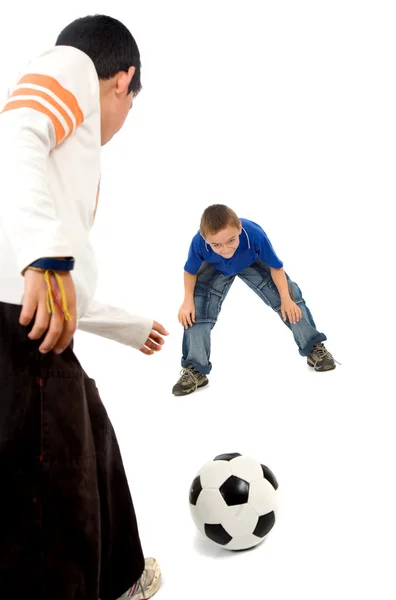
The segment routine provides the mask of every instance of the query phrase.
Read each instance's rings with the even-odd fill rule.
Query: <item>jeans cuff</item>
[[[328,340],[324,333],[318,333],[315,337],[310,340],[305,347],[299,350],[300,355],[305,357],[309,355],[312,351],[315,344]]]
[[[181,359],[181,364],[183,368],[188,368],[186,367],[191,366],[196,370],[205,375],[209,374],[212,368],[212,366],[210,362],[209,365],[202,365],[193,361],[188,361],[184,359]]]

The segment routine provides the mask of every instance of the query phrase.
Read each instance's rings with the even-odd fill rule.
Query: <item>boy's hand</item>
[[[76,294],[73,280],[69,272],[58,272],[58,275],[62,278],[67,304],[71,319],[66,321],[58,308],[55,315],[49,315],[47,304],[47,287],[43,273],[27,269],[24,275],[24,300],[19,322],[22,326],[28,326],[35,317],[34,324],[28,336],[31,340],[39,339],[47,332],[46,336],[38,349],[44,354],[52,350],[59,354],[68,347],[76,330]],[[54,277],[50,276],[53,295],[61,305],[61,301]]]
[[[167,335],[169,334],[162,325],[155,321],[154,320],[153,328],[151,332],[144,345],[140,348],[140,352],[147,355],[151,355],[155,352],[161,350],[162,345],[164,344],[164,339],[158,334]]]
[[[282,317],[285,322],[288,317],[290,324],[296,324],[300,320],[302,316],[302,312],[298,305],[289,298],[281,301],[281,311]]]
[[[190,325],[191,327],[195,321],[195,309],[194,300],[188,300],[184,301],[179,310],[178,317],[179,322],[186,328]]]

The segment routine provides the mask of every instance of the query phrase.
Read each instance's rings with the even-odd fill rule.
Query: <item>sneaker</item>
[[[316,371],[321,372],[336,369],[336,362],[337,362],[326,348],[323,343],[319,343],[314,345],[312,352],[308,355],[307,360],[308,365],[314,368]]]
[[[145,568],[143,573],[139,580],[124,594],[118,600],[143,600],[151,598],[158,590],[161,583],[161,573],[160,568],[157,562],[154,558],[145,558]]]
[[[182,369],[181,376],[178,381],[174,386],[172,392],[174,395],[179,396],[185,395],[196,391],[199,387],[203,387],[209,383],[207,376],[194,369],[191,365],[186,368]]]

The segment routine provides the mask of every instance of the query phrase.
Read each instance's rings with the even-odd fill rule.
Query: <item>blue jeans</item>
[[[211,337],[211,331],[216,323],[224,300],[236,276],[226,276],[217,271],[211,264],[204,262],[199,270],[194,295],[196,318],[195,323],[184,330],[182,350],[183,355],[181,363],[183,368],[192,365],[195,369],[204,374],[209,374],[212,368],[210,361]],[[301,290],[296,283],[291,281],[286,273],[291,297],[302,311],[302,318],[295,324],[291,324],[288,319],[284,322],[281,313],[281,302],[279,293],[272,279],[270,269],[262,261],[258,260],[248,268],[237,274],[264,302],[276,312],[292,333],[299,350],[300,356],[308,356],[316,343],[321,342],[327,339],[323,333],[318,332],[311,314],[302,296]]]

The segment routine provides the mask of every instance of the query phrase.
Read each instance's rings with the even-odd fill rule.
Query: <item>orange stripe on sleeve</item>
[[[73,114],[76,120],[76,128],[80,126],[84,120],[84,115],[74,95],[63,87],[57,80],[47,75],[35,74],[26,74],[19,80],[18,84],[27,84],[25,85],[34,84],[46,88],[56,95],[69,109]]]
[[[49,117],[52,122],[54,126],[56,138],[56,144],[58,144],[64,137],[66,133],[64,127],[54,113],[53,113],[39,102],[34,100],[15,100],[7,103],[3,110],[5,112],[16,109],[21,108],[31,108],[40,112],[44,114]]]
[[[68,113],[64,109],[61,105],[56,102],[52,97],[42,91],[30,88],[20,88],[13,91],[12,97],[23,96],[36,96],[41,98],[45,100],[59,112],[62,116],[66,122],[69,129],[69,135],[72,133],[74,125],[72,120]]]

